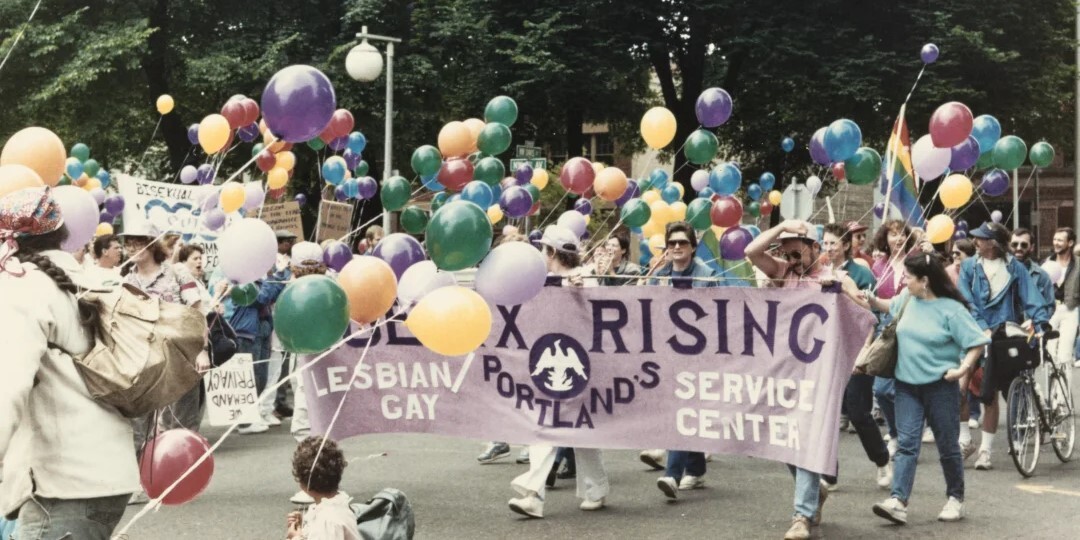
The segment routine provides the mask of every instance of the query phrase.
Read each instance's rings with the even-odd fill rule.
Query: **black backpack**
[[[385,488],[365,503],[355,503],[350,506],[356,517],[358,530],[363,540],[410,540],[414,537],[415,525],[413,511],[410,503],[404,493],[394,488]]]

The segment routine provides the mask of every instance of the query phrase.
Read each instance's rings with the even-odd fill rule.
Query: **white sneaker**
[[[248,425],[245,427],[241,427],[237,429],[237,434],[255,434],[267,432],[269,430],[269,426],[265,423],[261,422],[257,422]]]
[[[970,429],[979,429],[981,424],[979,420],[972,418],[968,420],[968,425]]]
[[[677,499],[678,484],[673,477],[662,477],[657,480],[657,486],[668,498],[673,500]]]
[[[888,440],[887,447],[890,455],[890,459],[894,459],[896,453],[898,449],[898,441],[894,440]]]
[[[301,505],[310,505],[315,503],[315,499],[302,490],[299,491],[290,498],[290,503]]]
[[[519,464],[530,464],[529,448],[527,446],[522,449],[515,461]]]
[[[270,427],[274,427],[279,426],[283,423],[278,418],[272,414],[263,415],[262,417],[263,423],[267,424]]]
[[[984,450],[980,450],[975,465],[975,470],[992,470],[991,457],[991,452]]]
[[[584,511],[593,511],[601,509],[605,506],[605,498],[602,497],[598,500],[594,501],[586,499],[579,505],[579,508]]]
[[[515,512],[533,518],[543,518],[543,511],[544,501],[540,498],[536,492],[531,492],[524,497],[511,499],[508,503],[510,509]]]
[[[962,503],[954,497],[950,497],[937,517],[938,521],[949,522],[955,522],[963,518],[962,509]]]
[[[132,494],[127,504],[130,505],[143,505],[149,503],[150,500],[145,490],[139,490],[141,491]]]
[[[875,504],[873,507],[874,514],[884,518],[896,524],[906,524],[907,520],[907,511],[906,506],[896,498],[892,497],[880,503]]]
[[[1080,368],[1080,359],[1079,359],[1074,362],[1074,367],[1079,368]]]
[[[935,439],[932,431],[928,428],[924,428],[923,434],[921,439],[922,443],[934,443]]]
[[[703,488],[705,483],[704,478],[699,476],[684,475],[679,484],[679,490],[684,491]]]
[[[893,478],[893,464],[890,462],[883,466],[877,468],[877,479],[876,481],[878,486],[883,489],[890,489]]]
[[[835,492],[838,488],[838,483],[830,483],[823,478],[821,478],[819,482],[820,482],[820,490],[827,492]]]
[[[643,451],[639,454],[639,458],[641,461],[655,470],[661,470],[665,469],[666,461],[666,451],[662,449],[656,449],[652,450],[647,450]]]

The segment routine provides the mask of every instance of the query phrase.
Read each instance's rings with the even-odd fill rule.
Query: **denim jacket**
[[[707,280],[698,278],[715,278],[719,277],[715,270],[696,257],[692,261],[687,271],[673,274],[673,264],[667,264],[660,268],[653,274],[656,277],[649,280],[648,285],[654,285],[674,286],[674,281],[680,279],[693,278],[692,288],[703,288],[716,287],[720,286],[719,280]],[[668,280],[654,279],[663,277],[671,277],[674,279]]]
[[[1027,268],[1035,286],[1048,305],[1051,313],[1053,313],[1055,306],[1055,286],[1046,271],[1033,261],[1029,259],[1026,264],[1022,263]]]
[[[1036,326],[1049,322],[1051,311],[1045,299],[1032,279],[1028,270],[1021,262],[1009,255],[1006,262],[1009,280],[1005,288],[994,298],[990,298],[990,283],[980,263],[982,258],[978,256],[969,258],[961,263],[958,286],[961,293],[968,302],[973,316],[982,329],[993,329],[1006,322],[1022,323],[1025,319],[1031,319]]]

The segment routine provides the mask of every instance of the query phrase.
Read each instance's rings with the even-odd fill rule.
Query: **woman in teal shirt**
[[[929,254],[917,254],[905,259],[906,290],[888,303],[872,297],[867,299],[879,309],[888,309],[899,321],[897,325],[898,360],[896,370],[896,392],[895,411],[899,443],[895,461],[891,498],[873,506],[874,513],[900,525],[907,522],[907,507],[914,481],[924,422],[929,425],[935,437],[946,482],[947,501],[938,519],[942,521],[961,520],[964,495],[963,462],[958,440],[960,395],[957,381],[972,370],[989,341],[970,313],[967,304],[952,282],[938,256]]]

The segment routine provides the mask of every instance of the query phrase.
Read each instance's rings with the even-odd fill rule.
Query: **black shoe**
[[[576,469],[568,466],[564,466],[561,471],[558,472],[556,476],[559,479],[576,479]]]
[[[291,418],[293,415],[293,409],[289,407],[285,406],[280,406],[274,409],[274,414],[280,418]]]
[[[547,488],[554,488],[556,484],[556,480],[558,476],[558,464],[556,463],[551,469],[546,479],[545,484]]]

